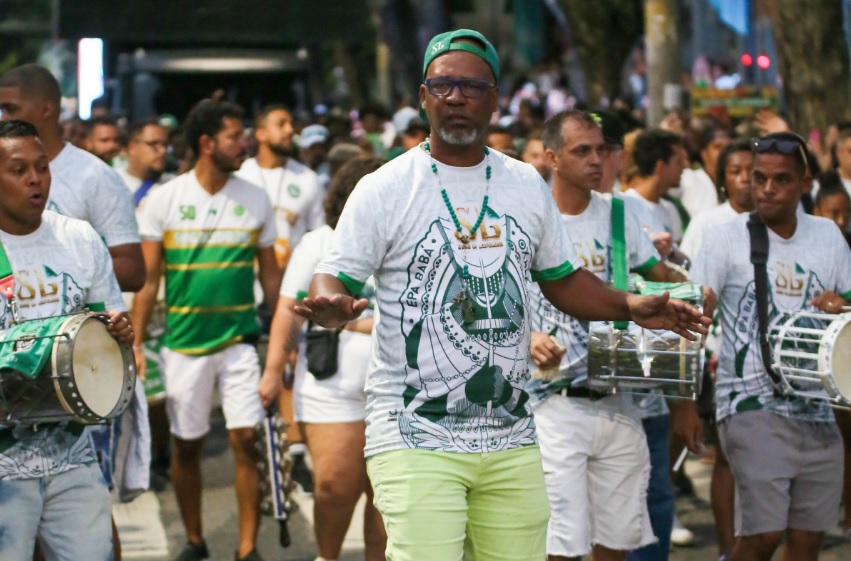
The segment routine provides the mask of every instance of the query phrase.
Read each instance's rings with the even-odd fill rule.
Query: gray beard
[[[437,129],[438,136],[447,144],[454,146],[468,146],[474,143],[478,139],[480,131],[475,129],[472,130],[468,133],[450,133],[443,129]]]

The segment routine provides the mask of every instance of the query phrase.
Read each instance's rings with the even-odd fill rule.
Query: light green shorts
[[[375,505],[383,517],[387,535],[387,561],[461,561],[462,557],[468,561],[542,561],[546,558],[545,548],[549,507],[543,475],[541,456],[537,445],[510,450],[487,453],[456,453],[409,449],[386,452],[367,458],[367,467],[375,497]]]

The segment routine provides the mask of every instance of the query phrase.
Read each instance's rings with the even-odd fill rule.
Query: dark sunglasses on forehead
[[[799,156],[804,164],[805,172],[809,172],[807,151],[804,140],[796,135],[789,135],[781,137],[765,137],[752,139],[752,149],[754,154],[760,154],[772,152],[793,156]]]
[[[424,83],[429,93],[436,97],[445,97],[451,95],[455,88],[457,87],[465,98],[477,99],[482,97],[489,91],[493,89],[495,85],[488,81],[473,79],[455,79],[443,77],[425,79]]]

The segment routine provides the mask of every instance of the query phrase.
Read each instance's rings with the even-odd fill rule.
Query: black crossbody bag
[[[757,212],[753,212],[749,216],[747,225],[750,239],[750,260],[754,268],[755,291],[759,331],[759,346],[763,365],[774,386],[775,393],[779,393],[783,385],[782,378],[772,369],[771,352],[771,346],[768,335],[768,283],[767,264],[769,245],[767,227],[762,221]]]
[[[317,380],[323,380],[331,377],[336,374],[338,365],[339,345],[339,338],[341,329],[313,329],[314,323],[309,321],[306,336],[306,347],[307,369]]]

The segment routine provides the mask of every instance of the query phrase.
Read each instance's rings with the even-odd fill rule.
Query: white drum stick
[[[684,447],[672,470],[675,474],[678,471],[684,462],[688,453],[688,448]]]

